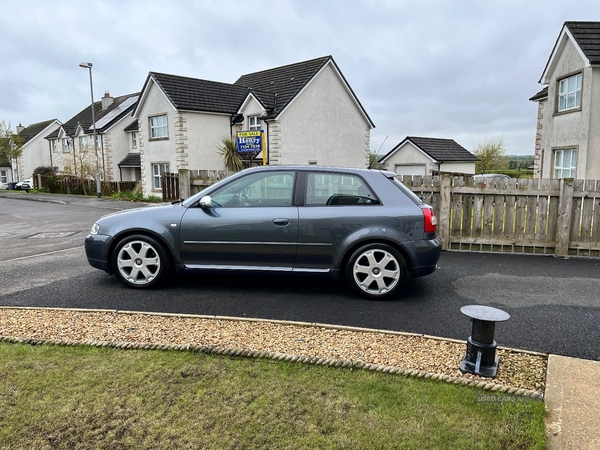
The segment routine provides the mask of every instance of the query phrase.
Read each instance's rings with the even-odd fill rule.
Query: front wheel
[[[115,273],[121,282],[131,287],[138,288],[148,288],[156,286],[165,281],[170,271],[171,262],[163,246],[153,238],[143,235],[132,235],[123,239],[117,244],[113,253],[113,265]]]
[[[366,245],[360,248],[353,253],[349,259],[346,268],[346,277],[349,284],[355,289],[367,297],[373,299],[381,299],[392,295],[398,290],[405,280],[407,271],[406,264],[403,258],[397,250],[386,244],[379,244],[375,243]]]

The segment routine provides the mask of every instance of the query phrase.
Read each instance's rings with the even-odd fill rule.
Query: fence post
[[[451,194],[451,185],[452,175],[448,173],[440,173],[440,202],[438,222],[438,234],[443,242],[443,250],[448,250],[450,246],[449,243],[450,212]]]
[[[179,174],[178,178],[179,186],[179,197],[182,199],[186,199],[190,197],[190,173],[188,169],[179,169]]]
[[[564,257],[568,256],[571,221],[571,216],[573,204],[573,179],[571,178],[560,179],[560,189],[559,206],[555,246],[555,255],[558,257]]]

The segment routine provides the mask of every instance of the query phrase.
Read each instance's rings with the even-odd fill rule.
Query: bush
[[[121,192],[111,194],[110,197],[111,199],[127,201],[138,202],[145,202],[158,203],[162,202],[162,198],[152,195],[148,197],[144,197],[142,193],[137,191],[126,190],[128,191],[119,191]]]

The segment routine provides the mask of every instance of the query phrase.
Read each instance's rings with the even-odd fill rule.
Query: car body
[[[476,184],[480,183],[484,187],[505,187],[510,179],[509,175],[501,174],[481,174],[477,175],[474,175],[473,178]]]
[[[199,271],[236,271],[297,273],[343,277],[358,291],[371,298],[383,298],[397,292],[409,272],[414,278],[434,272],[441,252],[441,241],[436,234],[437,219],[432,208],[424,203],[389,172],[377,170],[310,166],[264,166],[244,170],[209,187],[188,199],[170,204],[120,212],[98,219],[84,242],[88,261],[92,266],[116,275],[126,285],[139,288],[151,287],[164,281],[173,269],[178,272]]]
[[[29,190],[33,189],[33,181],[32,177],[27,179],[23,180],[16,183],[14,189],[19,190],[24,190],[29,193]]]

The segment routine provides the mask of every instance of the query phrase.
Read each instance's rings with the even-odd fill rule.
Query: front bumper
[[[112,236],[102,235],[93,235],[89,234],[85,239],[84,247],[88,262],[92,267],[100,269],[112,274],[108,258],[108,253]]]

